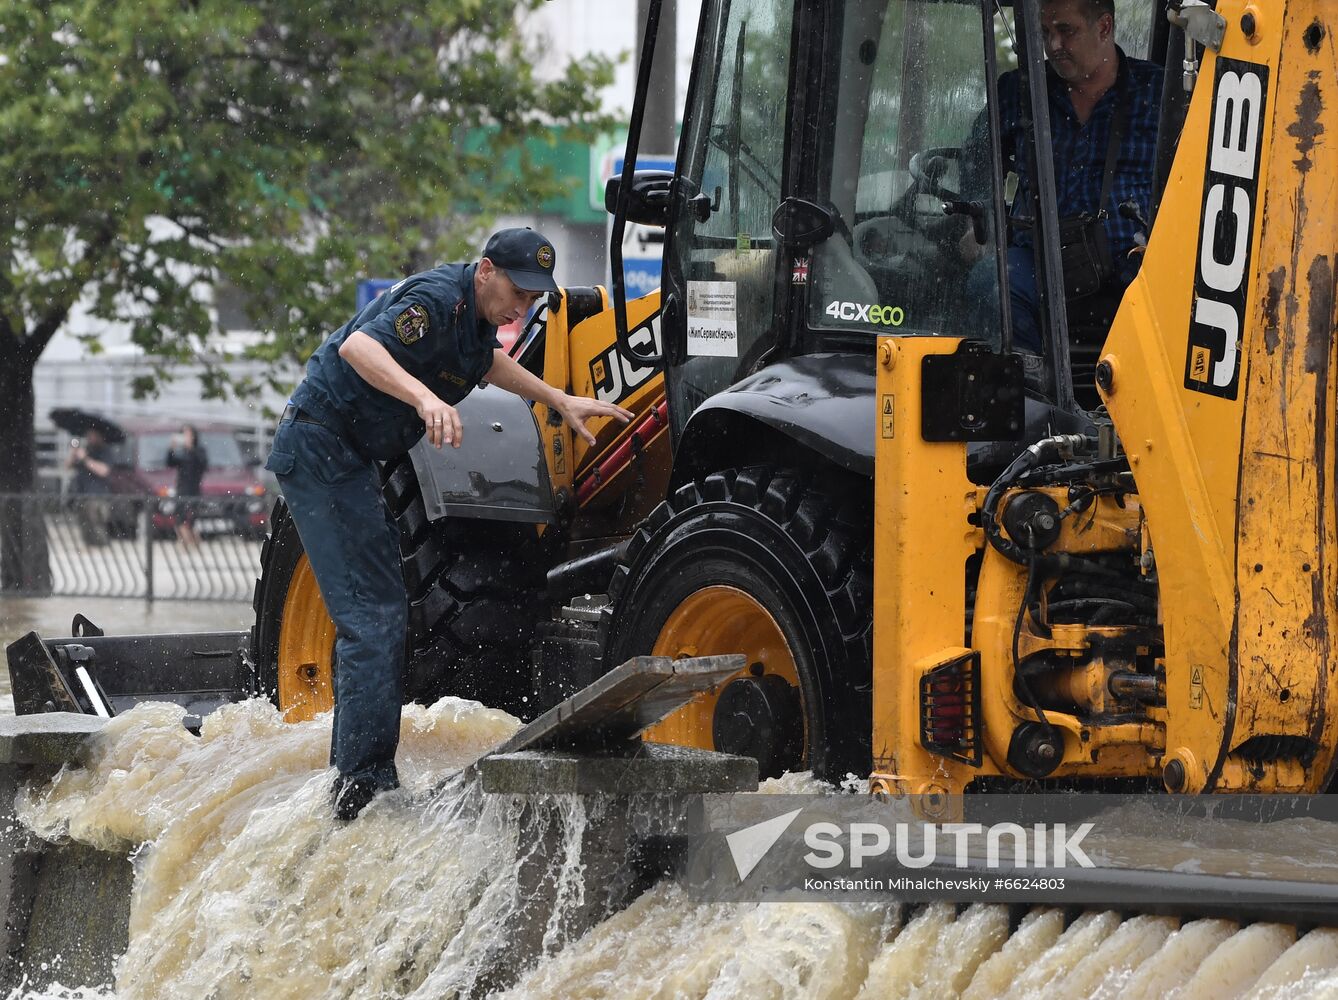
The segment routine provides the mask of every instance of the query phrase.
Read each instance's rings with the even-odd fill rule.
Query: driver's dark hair
[[[1115,5],[1114,0],[1082,0],[1082,4],[1086,9],[1088,23],[1095,23],[1102,15],[1109,14],[1113,21],[1115,17]],[[1058,2],[1061,0],[1042,0],[1042,5]]]

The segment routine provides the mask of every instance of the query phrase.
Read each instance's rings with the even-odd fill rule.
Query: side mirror
[[[653,226],[667,226],[670,214],[670,197],[674,176],[673,172],[658,170],[637,170],[633,176],[631,189],[629,193],[626,221]],[[611,214],[616,213],[621,177],[610,177],[606,184],[605,199],[606,210]]]
[[[815,246],[832,236],[836,228],[835,215],[830,209],[802,198],[788,197],[780,204],[773,215],[772,224],[773,235],[778,243],[788,248],[805,248]]]

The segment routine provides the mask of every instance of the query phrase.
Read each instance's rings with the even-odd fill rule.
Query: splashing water
[[[177,706],[143,705],[109,723],[85,769],[70,769],[19,796],[20,820],[49,840],[69,838],[108,850],[135,849],[129,949],[117,964],[115,991],[51,987],[10,995],[35,1000],[171,998],[431,998],[491,995],[508,998],[739,998],[853,1000],[881,998],[1102,997],[1250,998],[1338,997],[1338,931],[1317,928],[1298,940],[1292,928],[1200,921],[1089,912],[1068,923],[1060,910],[1033,909],[1014,927],[1006,907],[932,905],[910,912],[895,906],[827,903],[696,904],[671,882],[663,882],[574,941],[568,917],[602,886],[587,886],[581,856],[601,805],[555,795],[540,808],[514,796],[484,796],[459,771],[517,729],[516,719],[470,702],[447,699],[429,708],[406,707],[399,760],[403,790],[378,797],[355,823],[337,826],[330,816],[329,718],[287,725],[269,704],[256,701],[230,706],[206,719],[200,738],[183,731]],[[546,914],[527,913],[525,868],[551,854],[558,902]],[[790,775],[759,790],[792,794],[816,789],[808,775]],[[539,928],[530,954],[519,954],[518,929],[528,921]]]

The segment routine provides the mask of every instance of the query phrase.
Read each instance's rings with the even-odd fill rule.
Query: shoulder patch
[[[422,339],[428,330],[429,324],[428,315],[425,307],[419,304],[413,304],[401,312],[395,321],[395,331],[398,338],[406,346],[411,345]]]

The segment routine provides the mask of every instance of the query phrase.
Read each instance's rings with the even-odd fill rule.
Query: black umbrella
[[[107,418],[95,413],[75,408],[57,408],[50,411],[49,417],[56,426],[75,436],[84,437],[92,428],[100,431],[107,443],[113,444],[125,441],[125,433],[121,427]]]

